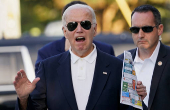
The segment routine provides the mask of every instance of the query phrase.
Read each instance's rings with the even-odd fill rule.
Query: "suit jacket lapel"
[[[103,62],[105,61],[101,59],[103,59],[100,51],[98,50],[97,52],[97,56],[95,70],[94,74],[93,81],[90,94],[89,95],[88,104],[87,102],[86,110],[92,110],[97,102],[97,101],[99,98],[101,94],[106,83],[110,73],[110,69],[109,71],[106,67],[108,64],[109,66],[108,62]],[[107,72],[107,75],[103,74],[103,72]]]
[[[71,71],[70,54],[68,50],[66,53],[64,53],[60,61],[59,62],[59,67],[57,69],[57,73],[60,80],[60,83],[65,96],[69,104],[72,109],[73,110],[78,110],[77,104],[76,101],[73,87],[72,80]]]
[[[157,88],[159,84],[159,82],[161,78],[163,71],[167,61],[166,56],[166,50],[165,46],[161,43],[157,59],[156,61],[154,70],[151,83],[150,92],[149,96],[148,109],[150,110],[152,103],[154,99],[154,97],[156,93]],[[158,63],[160,60],[162,63],[163,64],[159,66]]]
[[[133,61],[134,60],[136,55],[136,52],[137,48],[131,50],[128,52],[131,52],[132,56]]]

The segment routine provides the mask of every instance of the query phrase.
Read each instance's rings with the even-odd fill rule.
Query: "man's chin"
[[[149,49],[148,48],[148,46],[141,45],[137,47],[140,49],[145,50]]]

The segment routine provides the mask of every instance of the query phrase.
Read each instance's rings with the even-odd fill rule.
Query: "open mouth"
[[[83,37],[77,37],[76,40],[77,42],[81,42],[85,41],[85,38]]]

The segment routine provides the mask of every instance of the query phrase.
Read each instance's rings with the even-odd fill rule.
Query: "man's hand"
[[[17,76],[15,77],[15,81],[13,83],[15,87],[17,95],[18,95],[19,99],[27,99],[29,95],[34,89],[36,87],[36,83],[41,79],[39,77],[34,79],[35,80],[31,83],[27,77],[25,71],[23,70],[21,70],[17,72]]]
[[[144,86],[140,80],[139,82],[138,80],[136,89],[139,96],[141,96],[142,101],[146,96],[147,94],[146,90],[146,86]]]
[[[17,76],[15,77],[15,81],[13,82],[17,95],[20,100],[20,104],[21,110],[25,110],[27,106],[27,100],[29,96],[30,93],[35,89],[36,85],[36,84],[40,79],[39,77],[34,79],[32,83],[31,83],[27,77],[25,71],[23,70],[21,70],[17,72]]]

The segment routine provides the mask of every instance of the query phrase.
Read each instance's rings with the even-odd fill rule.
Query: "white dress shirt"
[[[146,106],[148,106],[148,103],[150,91],[151,82],[154,69],[155,65],[159,50],[160,46],[160,42],[159,41],[154,51],[150,57],[150,58],[145,59],[144,61],[139,58],[138,53],[138,49],[137,47],[136,55],[134,61],[134,65],[138,81],[142,81],[143,85],[147,86],[146,87],[147,95],[144,99],[145,100],[143,100]]]
[[[80,110],[85,110],[86,108],[86,107],[88,100],[92,84],[94,72],[96,61],[97,56],[97,52],[95,44],[93,44],[94,48],[92,52],[87,56],[83,58],[81,58],[75,55],[71,50],[71,48],[69,49],[71,56],[71,67],[72,79],[73,85],[75,96],[77,102],[78,108]]]

